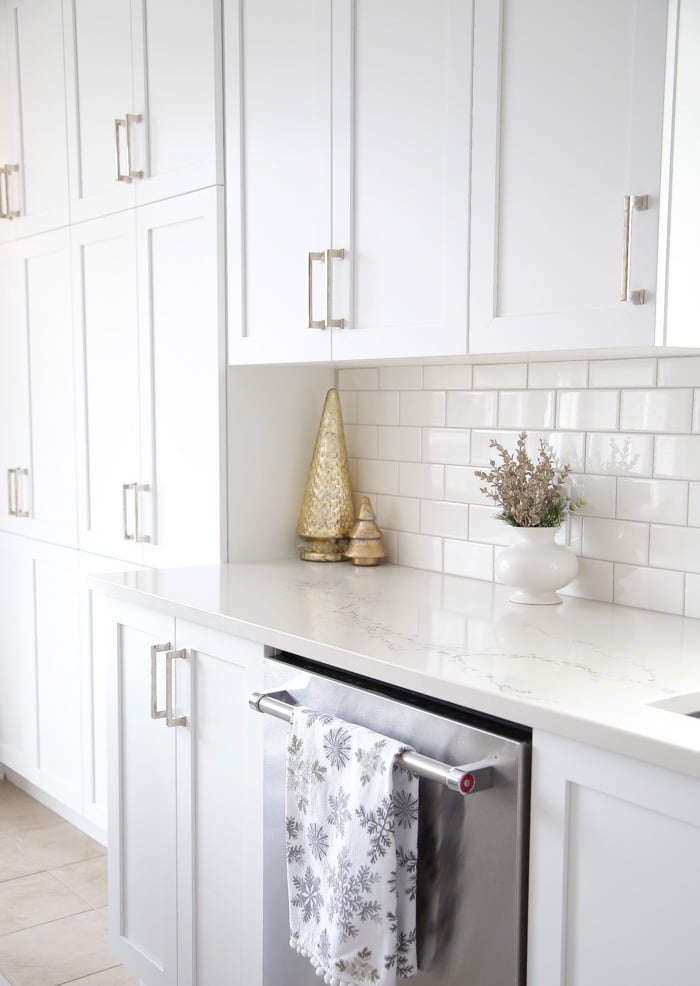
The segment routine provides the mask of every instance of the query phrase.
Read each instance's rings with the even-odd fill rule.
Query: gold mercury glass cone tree
[[[296,531],[304,539],[300,547],[300,556],[303,560],[316,561],[342,561],[354,520],[354,511],[340,401],[337,389],[333,388],[327,392],[310,466]]]

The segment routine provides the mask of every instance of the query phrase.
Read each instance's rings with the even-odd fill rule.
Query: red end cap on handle
[[[459,786],[462,793],[467,794],[471,792],[475,785],[475,780],[474,775],[470,773],[466,773],[460,778]]]

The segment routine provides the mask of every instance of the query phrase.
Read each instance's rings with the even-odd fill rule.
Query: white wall
[[[528,430],[536,453],[537,440],[542,436],[575,471],[588,505],[569,522],[568,540],[580,558],[580,575],[564,593],[700,618],[700,356],[431,366],[384,366],[337,370],[354,492],[371,496],[392,562],[492,581],[494,554],[508,539],[508,527],[493,518],[497,508],[481,493],[473,472],[489,463],[491,436],[512,449],[520,430]]]

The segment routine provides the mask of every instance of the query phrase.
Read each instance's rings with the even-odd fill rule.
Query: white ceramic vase
[[[565,586],[574,579],[578,572],[578,560],[569,547],[554,542],[559,527],[511,527],[512,544],[497,555],[495,565],[496,576],[503,583],[516,589],[509,601],[526,604],[549,605],[561,603],[563,599],[554,591]]]

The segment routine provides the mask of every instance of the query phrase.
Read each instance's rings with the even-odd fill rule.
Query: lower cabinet
[[[697,933],[697,889],[700,884],[700,782],[696,779],[544,733],[535,733],[533,740],[533,777],[527,986],[655,986],[696,982],[700,965],[700,939]]]
[[[247,698],[261,681],[263,646],[140,607],[95,597],[96,618],[101,625],[101,639],[112,641],[108,655],[109,893],[110,951],[148,986],[218,986],[226,981],[255,986],[261,982],[262,928],[261,880],[262,864],[262,726],[248,708]]]

